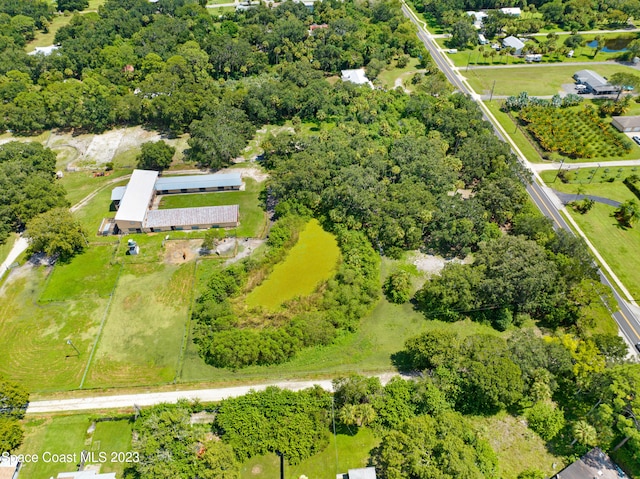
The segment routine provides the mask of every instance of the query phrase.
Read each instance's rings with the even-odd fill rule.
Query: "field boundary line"
[[[197,272],[199,260],[195,260],[191,280],[191,293],[186,318],[181,349],[178,358],[178,363],[176,367],[176,374],[172,383],[175,384],[182,379],[182,371],[184,364],[184,359],[187,347],[187,343],[190,338],[191,322],[191,317],[193,309],[193,305],[195,300],[195,292],[197,276]]]
[[[91,350],[89,358],[78,389],[82,389],[91,366],[93,359],[96,350],[103,332],[104,327],[113,298],[116,289],[119,282],[119,279],[124,268],[124,264],[120,263],[120,269],[117,276],[106,306],[94,344]]]

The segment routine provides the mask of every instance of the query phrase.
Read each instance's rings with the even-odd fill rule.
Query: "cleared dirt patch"
[[[165,242],[165,251],[164,262],[170,264],[181,264],[193,260],[198,257],[203,240],[201,239],[194,239],[192,240],[170,240]]]

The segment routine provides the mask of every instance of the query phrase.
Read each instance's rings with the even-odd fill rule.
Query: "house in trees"
[[[346,81],[360,85],[368,84],[372,89],[374,84],[367,78],[364,67],[359,69],[341,70],[341,77],[342,81]]]
[[[617,128],[621,132],[640,132],[640,116],[612,116],[612,125]]]
[[[166,178],[158,178],[158,171],[134,170],[126,187],[117,187],[112,191],[111,200],[117,210],[113,223],[117,227],[107,230],[116,232],[133,233],[204,229],[215,227],[225,228],[238,226],[239,206],[234,205],[157,210],[152,208],[157,194],[167,194],[239,190],[242,185],[240,174],[191,176]],[[105,230],[103,225],[100,229],[101,235]]]
[[[522,12],[520,8],[518,7],[503,7],[505,8],[500,8],[500,10],[504,15],[508,15],[518,17],[520,17]]]
[[[554,479],[589,479],[593,478],[604,479],[629,479],[629,476],[622,471],[602,450],[596,447],[579,459],[551,478]]]
[[[514,55],[521,55],[523,49],[525,45],[521,40],[513,36],[508,36],[502,40],[503,46],[506,48],[514,48]]]
[[[612,85],[603,77],[594,71],[590,70],[581,70],[575,73],[573,77],[577,84],[586,86],[588,92],[595,95],[615,94],[619,91],[619,87]]]
[[[478,11],[468,11],[465,13],[469,16],[473,17],[473,24],[475,28],[479,30],[482,29],[483,25],[484,18],[488,17],[486,12]]]

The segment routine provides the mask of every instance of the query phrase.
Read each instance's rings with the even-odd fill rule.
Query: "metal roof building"
[[[159,231],[189,229],[202,229],[209,228],[215,225],[219,227],[234,227],[238,225],[239,209],[239,205],[229,205],[225,206],[200,207],[190,208],[181,208],[161,210],[149,210],[143,228],[144,231]]]
[[[619,92],[619,87],[612,85],[603,77],[594,71],[590,70],[579,70],[572,76],[578,83],[586,86],[592,94],[613,94]]]
[[[612,125],[622,132],[640,132],[640,116],[612,116]]]
[[[198,191],[233,189],[239,189],[242,185],[242,179],[240,173],[229,173],[227,174],[193,175],[187,176],[180,176],[162,177],[158,178],[155,184],[156,191],[161,194],[166,191],[175,191],[179,192],[183,190]]]
[[[553,479],[589,479],[593,478],[604,479],[628,479],[628,476],[600,449],[596,447],[581,458],[564,469],[554,476]]]
[[[112,190],[111,197],[111,201],[121,201],[123,197],[127,187],[125,186],[118,186],[120,187],[116,187]]]
[[[515,54],[518,55],[521,53],[525,45],[524,42],[513,36],[509,36],[509,37],[504,38],[502,42],[505,47],[514,48],[515,50]]]
[[[115,220],[120,229],[124,230],[134,228],[140,228],[151,205],[155,192],[155,185],[158,175],[158,171],[140,170],[134,170],[120,202],[119,208],[115,216]]]

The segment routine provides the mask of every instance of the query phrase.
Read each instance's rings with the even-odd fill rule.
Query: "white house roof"
[[[348,479],[376,479],[376,473],[374,467],[365,467],[367,468],[351,469],[348,470]]]
[[[574,73],[574,78],[582,83],[591,85],[591,87],[604,86],[610,84],[603,77],[596,72],[591,70],[581,70]]]
[[[520,50],[525,46],[523,42],[517,38],[513,36],[509,36],[509,37],[504,38],[502,42],[505,47],[509,47],[513,48],[517,50]]]
[[[214,224],[237,223],[239,214],[239,205],[229,205],[225,206],[200,207],[192,208],[181,208],[161,210],[149,210],[146,217],[145,228],[150,228],[176,226],[176,227],[185,226]]]
[[[240,187],[242,184],[241,173],[228,173],[226,174],[196,175],[164,177],[158,178],[155,185],[157,191],[167,190],[186,189],[224,187]]]
[[[46,56],[50,55],[52,52],[60,48],[59,46],[55,45],[50,45],[52,46],[40,47],[36,47],[34,51],[27,53],[30,55],[35,55],[40,53]]]
[[[99,474],[94,470],[84,470],[86,471],[67,472],[63,472],[58,474],[57,479],[116,479],[116,473],[105,473]]]
[[[158,175],[158,171],[142,170],[134,170],[125,192],[121,199],[119,208],[114,220],[143,222],[155,190],[155,185]]]
[[[372,83],[366,76],[364,68],[359,68],[361,69],[342,70],[341,74],[342,74],[341,81],[348,81],[359,85],[363,84],[367,84],[373,87]]]
[[[508,15],[520,16],[521,14],[521,9],[518,7],[506,7],[500,9],[503,14]]]

